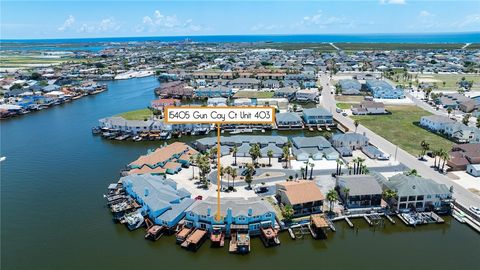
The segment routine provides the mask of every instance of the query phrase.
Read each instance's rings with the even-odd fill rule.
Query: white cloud
[[[101,22],[95,23],[89,23],[91,24],[84,23],[78,28],[78,32],[89,33],[102,33],[116,31],[120,30],[120,24],[112,17],[108,17],[110,18],[105,18],[100,21]]]
[[[420,12],[418,16],[421,18],[424,18],[432,16],[433,15],[429,12],[424,10]]]
[[[455,22],[451,25],[457,28],[476,27],[476,26],[480,27],[480,14],[471,14],[466,16],[461,20]]]
[[[402,5],[406,4],[406,0],[380,0],[380,3],[383,4],[401,5]]]
[[[75,19],[73,15],[69,15],[62,25],[59,28],[58,26],[58,31],[64,31],[72,27],[75,22]]]
[[[184,31],[193,32],[199,32],[205,29],[201,26],[193,23],[193,19],[187,19],[183,21],[174,14],[172,15],[168,15],[162,14],[159,10],[155,10],[153,15],[147,15],[142,18],[142,25],[144,26],[138,25],[134,28],[136,32],[142,32],[147,29],[150,32],[155,32],[159,31],[166,32],[186,32]]]
[[[334,16],[326,15],[320,10],[315,14],[310,16],[306,16],[296,25],[300,26],[313,27],[317,27],[324,28],[328,26],[337,26],[345,28],[349,28],[354,27],[354,21],[342,16],[343,17],[338,17]]]

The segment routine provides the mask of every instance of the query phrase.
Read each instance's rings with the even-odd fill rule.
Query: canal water
[[[244,256],[229,255],[226,249],[210,249],[207,241],[197,253],[188,252],[175,245],[174,237],[165,237],[156,242],[145,241],[143,231],[128,232],[126,228],[113,222],[102,195],[108,184],[118,180],[120,170],[129,162],[161,142],[132,143],[109,141],[91,135],[91,127],[97,124],[97,119],[130,110],[145,108],[154,97],[153,90],[158,84],[154,77],[109,82],[109,91],[80,99],[71,103],[1,122],[1,144],[0,155],[8,157],[1,165],[1,269],[183,269],[195,267],[199,269],[216,268],[240,269],[267,268],[300,268],[371,269],[383,268],[394,269],[471,269],[478,265],[478,255],[480,251],[480,236],[467,227],[448,218],[444,225],[430,225],[413,229],[399,223],[375,229],[368,227],[364,220],[352,220],[359,227],[358,231],[350,229],[344,222],[336,223],[337,233],[330,233],[328,240],[315,241],[307,237],[302,240],[290,240],[288,234],[281,234],[282,246],[266,249],[257,238],[253,240],[251,254]],[[192,138],[183,137],[187,142]]]

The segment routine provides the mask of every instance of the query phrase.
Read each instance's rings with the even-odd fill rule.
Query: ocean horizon
[[[467,32],[465,33],[415,33],[393,34],[295,34],[257,35],[203,35],[195,36],[191,35],[179,36],[157,36],[135,37],[108,37],[86,38],[60,38],[38,39],[0,39],[0,42],[17,43],[93,43],[98,42],[102,43],[117,42],[142,42],[149,41],[170,42],[183,41],[187,39],[196,42],[223,42],[227,43],[250,42],[273,42],[312,43],[320,42],[355,43],[480,43],[480,32]]]

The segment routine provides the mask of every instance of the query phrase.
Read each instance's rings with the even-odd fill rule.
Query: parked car
[[[343,112],[342,115],[346,117],[347,116],[349,115],[345,112]]]
[[[265,193],[269,191],[268,187],[265,187],[261,186],[263,187],[258,187],[254,189],[254,192],[257,194]]]

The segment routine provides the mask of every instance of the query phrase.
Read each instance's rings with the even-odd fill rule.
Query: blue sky
[[[318,1],[242,1],[238,0],[212,1],[164,1],[160,0],[152,1],[53,1],[47,2],[43,1],[1,0],[0,37],[6,39],[96,37],[161,36],[194,35],[277,34],[345,34],[368,33],[406,33],[471,32],[480,30],[480,1],[381,0]]]

